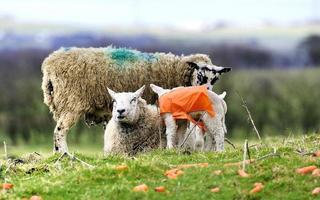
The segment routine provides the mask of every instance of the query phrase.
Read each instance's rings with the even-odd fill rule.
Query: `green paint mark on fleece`
[[[62,47],[59,49],[63,49],[62,50],[67,52],[68,51],[73,47]]]
[[[109,47],[105,49],[105,54],[110,56],[115,62],[119,68],[124,68],[131,65],[125,65],[128,63],[133,63],[139,61],[149,62],[153,62],[156,61],[157,57],[154,54],[150,53],[146,53],[135,50],[123,48],[115,48]]]

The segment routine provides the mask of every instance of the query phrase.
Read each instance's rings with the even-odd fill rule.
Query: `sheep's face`
[[[212,90],[213,88],[213,86],[218,79],[219,81],[219,76],[224,73],[231,71],[231,68],[229,67],[224,67],[206,64],[207,63],[202,63],[186,62],[190,65],[189,66],[195,69],[194,71],[192,83],[193,86],[206,85],[207,85],[208,90]]]
[[[113,91],[108,88],[108,91],[111,96],[113,100],[113,103],[112,118],[117,122],[129,124],[133,124],[134,123],[138,120],[140,112],[138,102],[144,90],[145,86],[143,86],[138,90],[134,93],[130,92],[117,93]]]

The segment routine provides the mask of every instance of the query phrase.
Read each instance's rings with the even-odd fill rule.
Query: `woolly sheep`
[[[222,98],[225,94],[221,97],[215,93],[211,91],[207,90],[207,94],[212,108],[215,112],[215,114],[213,117],[206,111],[202,111],[190,112],[186,113],[192,117],[198,116],[201,120],[200,116],[202,116],[202,120],[207,130],[206,135],[208,142],[206,142],[206,149],[209,150],[224,151],[224,136],[226,131],[225,124],[226,104]],[[174,141],[174,138],[178,138],[178,144],[181,144],[184,139],[187,128],[187,119],[175,119],[172,113],[168,112],[165,112],[160,114],[164,121],[166,128],[167,148],[172,148],[177,145]],[[182,87],[171,89],[164,89],[160,87],[153,84],[150,84],[151,89],[158,94],[160,101],[162,96],[164,96],[172,91],[180,89]],[[172,102],[172,100],[166,102],[169,103],[168,108],[173,107],[176,102]],[[199,128],[196,132],[199,136]],[[193,101],[192,99],[188,101]]]
[[[156,106],[147,105],[145,100],[140,98],[145,88],[143,85],[140,89],[133,93],[128,92],[122,93],[117,93],[108,88],[108,91],[114,102],[113,104],[112,117],[107,124],[104,135],[104,151],[106,154],[115,153],[125,153],[131,155],[150,149],[158,148],[160,144],[166,145],[164,131],[159,130],[161,120],[158,112]]]
[[[214,66],[207,55],[197,54],[186,56],[176,56],[172,54],[158,53],[143,53],[135,50],[131,50],[120,48],[106,47],[108,48],[62,48],[49,55],[44,61],[42,65],[42,70],[43,76],[42,87],[44,98],[44,102],[53,114],[53,118],[57,123],[54,132],[54,151],[63,153],[68,151],[66,136],[69,129],[83,116],[85,116],[85,120],[89,125],[104,122],[109,120],[112,106],[111,99],[107,92],[107,86],[117,91],[132,91],[138,89],[141,85],[153,83],[169,88],[180,86],[201,85],[207,83],[210,90],[220,74],[230,71],[232,69]],[[156,99],[156,95],[147,88],[143,97],[149,103],[154,103]]]

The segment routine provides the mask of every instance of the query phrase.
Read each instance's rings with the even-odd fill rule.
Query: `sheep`
[[[160,87],[153,84],[150,84],[151,89],[159,96],[160,112],[166,126],[167,148],[172,148],[177,145],[173,138],[178,138],[178,144],[181,144],[185,137],[187,126],[187,119],[198,124],[195,120],[199,120],[201,119],[205,126],[207,134],[206,135],[208,142],[206,142],[206,149],[209,150],[224,151],[224,137],[226,130],[225,122],[226,104],[223,99],[224,95],[220,96],[213,92],[206,89],[206,86],[180,87],[171,90]],[[196,134],[200,132],[196,129]]]
[[[205,132],[195,124],[191,122],[190,122],[187,129],[186,133],[189,134],[189,137],[191,137],[189,141],[191,141],[193,142],[186,145],[189,145],[193,150],[197,150],[201,151],[206,150],[206,151],[215,150],[210,147],[215,147],[215,141],[209,138],[207,139],[205,139],[207,132]],[[227,106],[224,100],[223,99],[225,98],[226,94],[226,92],[221,93],[223,94],[218,95],[222,101],[222,103],[224,111],[224,115],[222,119],[222,123],[224,132],[225,134],[227,133],[227,129],[225,123],[225,115],[227,111]],[[188,136],[188,135],[186,136],[187,138]]]
[[[62,48],[49,55],[44,61],[41,68],[43,74],[42,87],[44,98],[44,102],[49,108],[57,125],[54,130],[54,151],[63,153],[68,151],[66,139],[68,130],[84,116],[85,120],[88,125],[93,125],[108,121],[110,118],[112,105],[110,97],[107,92],[107,86],[119,91],[132,91],[138,89],[141,85],[153,83],[166,87],[172,87],[208,84],[209,90],[221,74],[230,71],[231,68],[214,66],[207,55],[197,54],[186,56],[176,56],[170,53],[145,53],[133,50],[122,48],[114,48],[110,46],[106,48]],[[152,93],[148,88],[143,97],[149,103],[154,103],[156,99],[156,95]]]
[[[116,153],[117,154],[122,153],[130,155],[134,155],[139,152],[151,149],[158,148],[161,144],[165,145],[166,144],[164,132],[163,128],[159,131],[161,120],[156,106],[152,105],[147,105],[145,100],[140,97],[145,89],[145,85],[135,92],[117,93],[108,88],[108,92],[112,98],[114,103],[113,104],[112,117],[107,124],[104,135],[104,154]]]

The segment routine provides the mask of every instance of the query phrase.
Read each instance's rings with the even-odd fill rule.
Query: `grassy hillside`
[[[224,164],[237,162],[243,160],[242,141],[237,145],[237,150],[231,149],[229,145],[224,153],[192,153],[180,151],[159,150],[139,155],[133,158],[118,156],[103,156],[101,151],[86,152],[80,147],[74,147],[83,153],[75,154],[81,159],[95,166],[92,170],[75,161],[71,161],[66,158],[55,164],[58,155],[54,156],[49,156],[44,153],[39,154],[26,154],[25,150],[20,152],[14,152],[23,163],[12,164],[13,160],[1,159],[0,170],[1,183],[5,181],[13,184],[14,188],[0,192],[0,199],[15,199],[28,198],[33,195],[38,195],[45,199],[181,199],[316,199],[310,192],[316,187],[320,187],[320,179],[311,175],[301,175],[295,172],[297,168],[312,165],[320,167],[320,158],[312,157],[309,153],[319,150],[320,136],[315,134],[309,136],[296,138],[290,137],[286,138],[264,139],[262,145],[249,147],[251,158],[256,160],[246,166],[246,171],[250,176],[246,178],[238,176],[237,172],[240,166],[228,166]],[[183,174],[174,179],[170,179],[163,174],[168,170],[187,163],[208,163],[208,166],[200,167],[181,168]],[[249,194],[255,182],[263,183],[264,187],[260,193]],[[150,189],[146,192],[134,192],[133,187],[145,183]],[[162,186],[166,187],[166,192],[160,193],[153,191],[156,186]],[[128,169],[120,170],[114,169],[120,165],[127,165]],[[209,190],[215,187],[219,187],[220,191],[214,194]],[[296,150],[303,151],[306,155],[296,153]],[[215,174],[217,169],[222,171],[220,175]],[[257,143],[249,140],[249,146]],[[264,156],[274,152],[276,156]],[[27,150],[32,152],[32,148]]]

